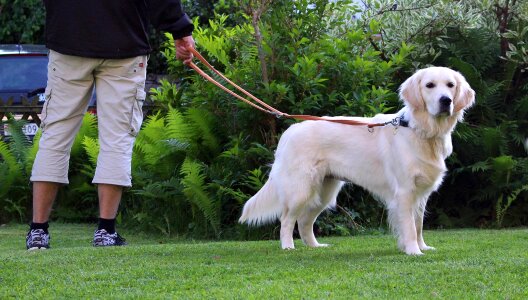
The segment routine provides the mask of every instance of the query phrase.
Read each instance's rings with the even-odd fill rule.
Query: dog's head
[[[400,88],[400,95],[411,115],[411,123],[419,135],[425,138],[430,138],[449,134],[454,128],[457,122],[462,120],[465,110],[475,103],[475,93],[461,74],[448,68],[442,67],[429,67],[418,71],[405,81]]]
[[[430,115],[435,117],[450,116],[457,114],[465,109],[470,107],[475,102],[475,93],[471,88],[465,79],[460,73],[445,67],[429,67],[418,71],[405,81],[400,88],[400,96],[407,106],[416,111],[427,111]]]

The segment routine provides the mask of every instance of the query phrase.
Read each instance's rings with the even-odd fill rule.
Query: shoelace
[[[35,230],[31,230],[29,234],[29,239],[27,240],[31,241],[32,245],[33,243],[42,244],[44,240],[45,242],[46,236],[45,231],[41,229],[37,229]]]
[[[112,242],[111,237],[109,237],[109,234],[104,234],[107,232],[97,231],[94,236],[94,241],[98,243],[100,243],[104,245],[108,245],[107,244]]]
[[[109,234],[108,232],[101,230],[96,232],[94,237],[94,241],[99,242],[100,242],[104,245],[112,245],[117,243],[118,242],[123,242],[126,240],[120,236],[117,232],[113,234]]]

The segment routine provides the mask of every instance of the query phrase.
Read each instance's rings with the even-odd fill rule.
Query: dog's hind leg
[[[298,220],[299,233],[303,241],[307,246],[314,247],[325,247],[329,245],[325,244],[319,244],[316,239],[314,234],[313,227],[316,219],[323,210],[330,206],[335,206],[336,198],[344,182],[334,179],[326,178],[323,182],[320,193],[320,195],[314,195],[314,199],[309,204],[302,213]]]
[[[302,180],[292,181],[299,183],[294,190],[290,184],[289,188],[280,197],[285,197],[284,201],[280,201],[285,204],[280,218],[281,224],[280,237],[282,249],[294,249],[293,234],[294,227],[297,220],[304,210],[310,205],[308,201],[313,197],[314,191],[310,189],[310,186],[308,182],[302,182]]]
[[[286,208],[283,211],[281,218],[281,226],[280,233],[281,249],[295,249],[293,238],[293,232],[295,224],[296,219],[295,217],[295,213]]]

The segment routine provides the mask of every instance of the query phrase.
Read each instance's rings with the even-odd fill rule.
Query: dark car
[[[40,116],[45,98],[44,94],[47,81],[48,49],[43,45],[5,45],[0,44],[0,121],[2,121],[0,128],[0,136],[9,135],[9,131],[6,131],[7,126],[4,122],[8,113],[15,115],[17,119],[23,119],[28,121],[23,130],[27,136],[33,136],[37,131],[40,124]],[[94,92],[89,105],[89,111],[96,114],[96,98]],[[149,89],[158,85],[157,81],[147,80],[146,89]],[[145,112],[152,108],[150,101],[146,101],[144,108]]]
[[[24,132],[28,135],[34,135],[40,122],[38,115],[41,111],[44,100],[44,94],[47,78],[48,51],[43,45],[0,45],[0,120],[3,120],[7,113],[11,113],[19,116],[23,119],[29,120],[31,123],[24,126]],[[0,134],[4,135],[4,123],[0,129]]]

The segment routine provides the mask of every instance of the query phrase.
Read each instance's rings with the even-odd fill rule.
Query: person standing
[[[33,184],[33,217],[26,239],[27,250],[44,249],[50,248],[49,219],[53,204],[60,186],[68,183],[68,172],[71,147],[81,124],[94,88],[97,96],[98,125],[100,148],[93,183],[97,184],[99,203],[99,223],[94,235],[93,246],[125,246],[125,240],[115,231],[115,221],[122,194],[123,188],[131,186],[131,161],[133,145],[143,120],[142,107],[146,94],[144,90],[148,57],[151,50],[148,39],[149,24],[161,31],[173,33],[177,58],[186,62],[193,58],[187,47],[195,47],[192,35],[193,23],[184,11],[180,0],[43,0],[46,11],[46,45],[49,50],[48,79],[45,95],[46,99],[43,107],[41,127],[42,133],[30,180]]]

